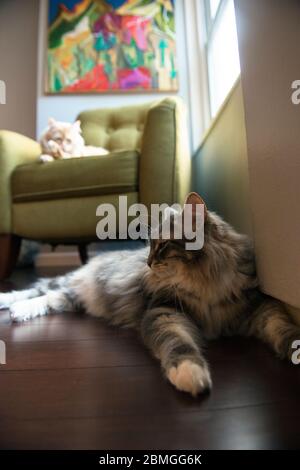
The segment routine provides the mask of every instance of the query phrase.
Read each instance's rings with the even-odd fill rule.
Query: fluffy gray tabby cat
[[[281,303],[259,292],[256,276],[253,251],[246,237],[237,233],[218,216],[205,210],[205,244],[200,251],[186,251],[185,240],[151,240],[151,248],[143,248],[136,251],[118,252],[100,255],[73,273],[55,279],[41,280],[28,290],[0,294],[0,307],[10,309],[13,321],[21,321],[50,313],[61,313],[67,310],[84,309],[88,314],[108,320],[113,325],[136,328],[146,345],[160,362],[165,375],[177,389],[196,395],[211,387],[210,370],[202,351],[204,340],[226,335],[238,334],[255,336],[268,343],[281,358],[290,357],[292,341],[300,338],[300,328],[294,324]],[[195,193],[191,193],[186,200],[186,204],[203,204],[202,199]]]

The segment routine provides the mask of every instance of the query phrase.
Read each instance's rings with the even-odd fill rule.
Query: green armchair
[[[7,277],[11,272],[17,259],[21,239],[25,238],[55,244],[77,244],[83,247],[86,243],[96,240],[96,207],[102,203],[113,203],[118,210],[118,198],[120,194],[128,196],[128,204],[139,202],[146,204],[149,208],[151,203],[168,203],[181,202],[188,191],[190,182],[190,157],[186,123],[181,100],[174,98],[167,98],[157,102],[127,107],[84,111],[78,117],[81,121],[83,135],[87,144],[105,147],[111,152],[106,156],[54,161],[50,163],[40,163],[38,159],[41,151],[38,143],[22,135],[4,130],[0,131],[0,279]],[[84,258],[84,249],[81,254]]]

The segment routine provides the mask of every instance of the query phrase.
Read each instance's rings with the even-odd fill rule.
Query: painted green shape
[[[136,46],[136,53],[137,59],[137,63],[139,67],[142,66],[144,66],[145,62],[144,55],[145,55],[143,51]]]
[[[103,34],[104,33],[99,33],[96,38],[95,38],[93,47],[97,52],[104,51],[110,49],[115,46],[116,42],[116,36],[114,35],[112,35],[106,40]]]
[[[113,66],[112,63],[110,54],[106,52],[104,55],[104,62],[105,60],[104,69],[105,73],[107,76],[111,84],[115,79]]]
[[[90,57],[86,56],[85,51],[83,50],[81,50],[79,55],[81,66],[82,72],[82,76],[86,75],[88,72],[92,70],[95,64],[93,59]]]
[[[161,32],[166,34],[170,37],[174,39],[175,33],[175,27],[174,14],[175,13],[167,11],[162,4],[158,12],[155,16],[154,18],[156,26]]]
[[[165,39],[161,39],[159,45],[161,62],[161,66],[164,67],[165,65],[165,49],[168,48],[168,43]]]
[[[100,34],[96,37],[94,44],[94,49],[99,52],[100,51],[105,50],[106,48],[104,37],[102,33],[98,33]]]
[[[55,73],[54,84],[54,91],[60,91],[63,87],[60,79],[58,75],[56,74]]]
[[[155,53],[154,55],[153,51],[146,51],[144,54],[144,65],[148,68],[152,68],[154,64],[155,57]]]
[[[87,72],[91,71],[94,67],[96,65],[94,60],[90,57],[85,59],[85,71]]]
[[[134,68],[138,67],[138,64],[140,57],[138,53],[139,50],[136,43],[134,39],[132,37],[131,41],[130,45],[129,45],[122,43],[122,48],[127,67],[131,68],[135,69]]]
[[[174,54],[172,50],[171,55],[171,70],[170,75],[172,79],[176,78],[177,74],[177,71],[175,67],[175,63]]]

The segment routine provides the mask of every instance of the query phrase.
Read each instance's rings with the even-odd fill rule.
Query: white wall
[[[143,94],[126,94],[122,95],[118,94],[94,95],[50,96],[44,94],[45,72],[46,42],[47,26],[47,1],[41,0],[40,5],[39,31],[38,72],[37,120],[37,138],[46,126],[50,116],[63,121],[73,121],[81,110],[105,107],[119,107],[117,106],[136,104],[163,98],[168,95],[174,95],[174,93],[156,94],[147,93]],[[176,0],[176,27],[177,49],[177,62],[179,73],[179,90],[178,95],[182,97],[189,107],[189,86],[187,62],[186,43],[184,12],[184,0]]]
[[[300,4],[298,0],[235,0],[241,67],[241,74],[244,104],[248,151],[251,205],[258,272],[261,285],[265,292],[295,307],[300,307],[300,224],[299,212],[300,192],[300,106],[294,105],[291,100],[291,84],[295,79],[299,79],[300,63],[300,56],[297,49],[300,39],[299,19],[300,15]]]

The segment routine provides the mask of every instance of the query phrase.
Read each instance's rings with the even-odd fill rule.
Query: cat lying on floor
[[[150,246],[134,251],[108,253],[95,257],[88,264],[69,274],[53,279],[42,279],[27,290],[0,294],[0,308],[9,308],[13,321],[22,321],[52,313],[61,314],[65,311],[83,309],[89,314],[106,320],[116,326],[135,328],[145,344],[160,362],[165,376],[177,389],[196,395],[211,387],[212,383],[208,364],[203,353],[203,341],[225,335],[238,335],[255,336],[264,341],[282,358],[290,358],[293,340],[300,339],[300,328],[294,324],[282,304],[259,291],[252,248],[247,238],[239,234],[218,216],[205,209],[204,244],[202,250],[186,251],[184,239],[151,239]],[[194,208],[204,201],[195,193],[191,193],[185,202]],[[181,213],[167,213],[172,226],[176,217],[183,217],[186,209]]]
[[[59,122],[52,118],[50,118],[48,122],[48,126],[41,136],[40,142],[42,150],[42,154],[39,159],[43,162],[47,162],[59,159],[76,158],[90,156],[98,156],[107,155],[109,152],[105,149],[101,147],[86,146],[83,138],[81,134],[81,124],[78,119],[75,123]]]

